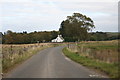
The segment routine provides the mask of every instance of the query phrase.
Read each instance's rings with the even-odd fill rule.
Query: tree
[[[86,16],[79,13],[75,13],[71,16],[67,16],[67,19],[63,21],[62,22],[60,26],[60,29],[59,30],[61,35],[64,37],[65,41],[73,41],[86,40],[88,36],[88,31],[91,31],[94,27],[95,29],[94,23],[92,19]]]
[[[5,39],[5,43],[12,44],[13,44],[15,37],[14,33],[10,30],[9,30],[5,33],[4,37]]]
[[[57,31],[51,31],[51,40],[56,38],[58,36],[59,32]]]

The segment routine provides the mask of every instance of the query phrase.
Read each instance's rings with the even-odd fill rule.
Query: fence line
[[[101,61],[103,61],[107,63],[118,63],[118,52],[119,51],[115,50],[114,51],[109,49],[103,50],[97,50],[84,47],[84,45],[79,45],[78,47],[77,43],[73,44],[69,44],[67,47],[70,51],[75,52],[75,53],[80,55],[83,56],[95,59]]]

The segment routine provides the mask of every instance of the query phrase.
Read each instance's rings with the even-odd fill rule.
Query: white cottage
[[[57,38],[52,40],[52,42],[63,42],[64,40],[62,36],[63,35],[58,35],[58,37]]]

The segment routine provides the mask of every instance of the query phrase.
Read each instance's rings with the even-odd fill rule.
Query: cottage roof
[[[63,35],[58,35],[58,37],[59,37],[63,40],[65,39],[61,36]]]

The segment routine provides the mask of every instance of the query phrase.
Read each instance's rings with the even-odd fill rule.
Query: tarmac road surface
[[[8,78],[89,78],[93,76],[94,78],[96,74],[98,76],[100,77],[103,76],[99,74],[94,71],[92,71],[71,60],[63,55],[62,50],[64,46],[60,46],[58,47],[48,48],[44,50],[41,51],[24,62],[8,73],[5,77]]]

